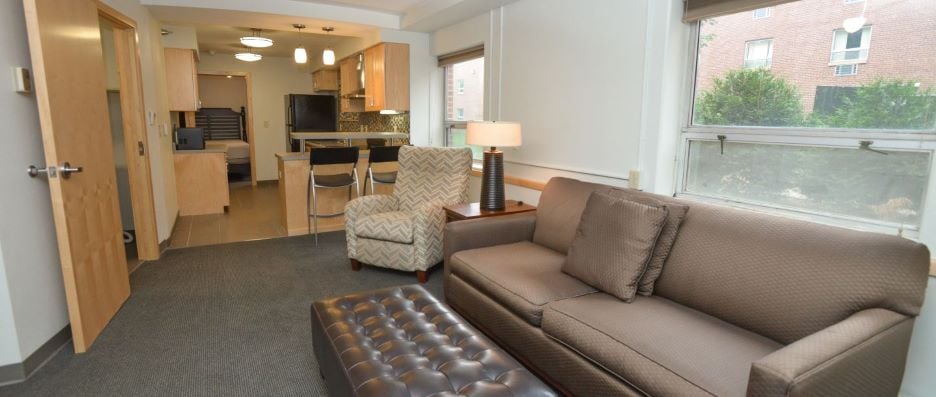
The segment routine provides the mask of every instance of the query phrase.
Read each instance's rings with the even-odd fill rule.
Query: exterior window
[[[846,65],[836,65],[834,69],[834,76],[850,76],[857,75],[858,69],[858,64],[848,64]]]
[[[841,29],[835,30],[833,37],[833,43],[830,62],[834,64],[862,63],[867,61],[870,46],[871,26],[867,26],[854,33],[849,33]]]
[[[844,0],[844,4],[850,4],[861,3],[865,1],[866,0]]]
[[[753,19],[757,20],[758,19],[762,19],[770,17],[772,11],[771,7],[764,7],[766,8],[761,8],[753,10]]]
[[[754,68],[770,68],[772,56],[772,39],[762,39],[760,40],[748,41],[745,46],[745,50],[744,67],[749,69]]]
[[[444,116],[445,142],[446,146],[457,147],[467,146],[465,142],[467,125],[467,120],[484,120],[484,58],[474,58],[444,66],[445,107]],[[472,147],[474,156],[477,160],[482,157],[483,150],[479,147]]]
[[[885,16],[870,9],[868,16],[882,34],[875,41],[876,54],[897,54],[899,63],[892,57],[868,57],[872,27],[866,26],[851,35],[841,29],[842,18],[815,14],[817,9],[830,8],[829,15],[856,15],[843,4],[820,0],[803,0],[783,4],[783,15],[801,22],[793,25],[752,23],[750,10],[704,20],[697,24],[692,95],[682,136],[676,189],[679,196],[723,203],[844,226],[903,235],[914,239],[922,228],[936,228],[936,204],[925,192],[932,190],[936,136],[936,74],[921,72],[921,65],[929,65],[936,40],[936,2],[894,2],[887,7]],[[885,39],[884,32],[903,32],[908,25],[915,26],[915,34]],[[736,54],[744,47],[744,65],[724,54]],[[782,45],[782,57],[772,58],[772,44]],[[834,31],[830,66],[829,33]]]

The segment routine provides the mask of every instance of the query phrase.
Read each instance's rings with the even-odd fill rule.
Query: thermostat
[[[14,77],[14,83],[15,91],[19,93],[32,93],[32,84],[30,70],[26,68],[20,67],[13,67]]]

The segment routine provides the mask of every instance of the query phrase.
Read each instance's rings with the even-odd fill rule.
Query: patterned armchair
[[[360,197],[349,202],[345,209],[347,248],[353,270],[360,270],[362,264],[407,271],[415,271],[420,282],[426,282],[426,270],[443,261],[442,232],[446,220],[443,206],[466,202],[472,158],[470,148],[442,148],[403,146],[399,152],[399,171],[393,195],[375,195]]]

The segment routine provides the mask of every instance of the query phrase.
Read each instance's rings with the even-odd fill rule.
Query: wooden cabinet
[[[229,188],[227,176],[227,165],[225,152],[195,151],[179,151],[174,154],[174,163],[179,213],[182,216],[224,213],[224,208],[230,204]]]
[[[165,60],[165,65],[169,103],[169,111],[195,112],[200,108],[199,101],[197,78],[197,69],[194,50],[189,49],[167,48],[164,50]]]
[[[313,79],[313,89],[316,91],[339,91],[339,71],[334,69],[321,69],[312,73]]]
[[[397,43],[382,43],[369,48],[364,51],[365,76],[365,101],[364,105],[365,111],[391,110],[404,111],[409,111],[409,45]]]
[[[358,59],[357,54],[344,59],[339,62],[340,82],[340,112],[364,112],[364,98],[349,98],[348,95],[355,95],[361,88],[357,67]]]

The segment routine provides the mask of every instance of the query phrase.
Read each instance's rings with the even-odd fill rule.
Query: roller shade
[[[438,61],[438,65],[441,67],[474,59],[484,57],[484,46],[478,46],[448,54],[439,56]]]
[[[772,6],[784,3],[792,2],[797,0],[685,0],[684,4],[685,8],[683,22],[692,22],[707,18],[739,12]]]

